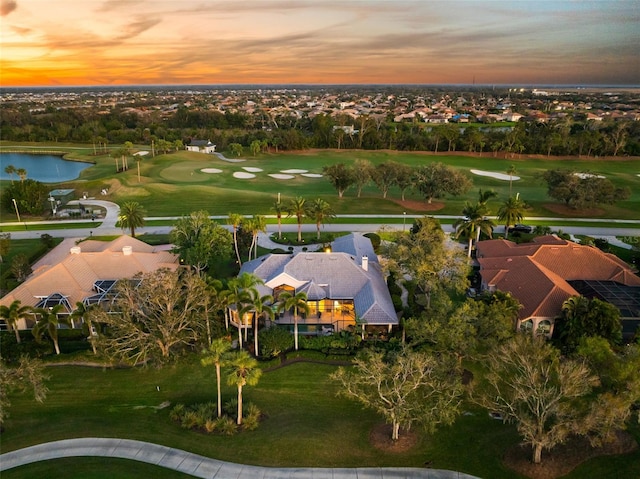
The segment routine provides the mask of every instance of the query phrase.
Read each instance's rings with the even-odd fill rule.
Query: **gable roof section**
[[[177,255],[158,249],[132,237],[124,235],[110,242],[102,242],[93,240],[80,243],[72,252],[68,250],[68,243],[60,245],[39,262],[40,266],[27,280],[0,300],[0,304],[8,304],[17,299],[24,305],[34,306],[39,299],[57,293],[67,297],[70,304],[74,305],[85,298],[94,294],[93,285],[98,280],[115,280],[132,277],[139,273],[147,273],[162,268],[176,269],[179,265]],[[59,248],[67,249],[66,253]]]

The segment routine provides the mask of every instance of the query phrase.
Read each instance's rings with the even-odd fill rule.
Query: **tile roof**
[[[284,284],[295,287],[297,291],[305,291],[310,299],[353,299],[356,316],[369,324],[398,324],[398,319],[388,289],[369,239],[359,234],[352,234],[340,238],[333,243],[331,253],[319,252],[302,252],[291,255],[285,254],[270,254],[243,264],[239,274],[246,272],[257,274],[271,289]],[[368,264],[366,271],[362,265],[362,259],[366,255]]]
[[[633,273],[624,262],[593,247],[580,245],[551,236],[544,236],[531,243],[516,244],[507,240],[490,240],[479,242],[477,258],[480,265],[480,272],[484,286],[510,292],[522,303],[523,307],[519,312],[520,319],[531,317],[554,317],[559,314],[564,300],[579,293],[567,281],[582,279],[587,280],[611,280],[631,286],[640,286],[640,278]]]
[[[17,299],[24,305],[36,305],[38,299],[56,293],[66,296],[71,305],[95,293],[93,286],[97,280],[115,280],[132,277],[140,272],[145,273],[162,268],[176,269],[179,265],[178,256],[160,248],[156,248],[129,236],[123,235],[110,242],[104,242],[93,240],[83,242],[69,250],[69,242],[63,242],[48,255],[38,262],[38,268],[20,285],[1,299],[0,304],[7,305]]]

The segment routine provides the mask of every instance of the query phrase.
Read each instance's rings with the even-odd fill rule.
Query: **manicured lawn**
[[[116,174],[114,160],[107,155],[93,157],[91,149],[71,151],[70,157],[94,161],[96,165],[83,171],[81,179],[54,186],[87,191],[91,196],[120,203],[130,200],[141,202],[150,216],[182,216],[196,210],[205,210],[214,215],[226,215],[230,212],[246,214],[272,214],[271,207],[280,193],[283,203],[298,195],[309,199],[322,198],[328,201],[338,214],[401,214],[405,211],[410,214],[421,214],[424,210],[400,203],[400,192],[392,188],[387,199],[383,199],[377,188],[371,185],[364,188],[360,199],[353,188],[341,200],[326,178],[310,178],[296,174],[295,179],[285,180],[275,179],[267,175],[291,169],[301,169],[320,175],[324,166],[341,162],[350,164],[357,159],[367,159],[376,164],[389,160],[419,166],[435,161],[440,161],[465,171],[475,185],[465,197],[445,199],[443,208],[427,214],[452,214],[459,215],[465,200],[476,200],[478,189],[495,189],[500,196],[489,203],[495,213],[498,204],[509,196],[509,182],[471,174],[471,169],[505,173],[510,164],[514,164],[521,179],[513,182],[513,193],[517,193],[532,206],[526,216],[560,216],[546,206],[554,202],[547,197],[545,186],[538,176],[547,169],[563,167],[605,175],[618,186],[628,186],[632,192],[631,198],[614,206],[603,206],[598,215],[605,218],[640,219],[640,159],[608,160],[582,159],[565,160],[551,159],[508,159],[491,157],[486,152],[483,156],[441,155],[419,152],[320,150],[249,156],[241,163],[224,162],[215,156],[183,151],[143,159],[140,163],[142,177],[139,183],[135,161],[131,159],[129,171]],[[233,178],[233,172],[245,172],[245,167],[262,169],[251,179]],[[425,203],[417,192],[408,192],[405,199]],[[218,168],[222,173],[204,173],[205,168]],[[14,213],[5,210],[3,217],[9,219]],[[105,187],[110,193],[104,197],[99,192]],[[55,145],[59,149],[65,145]]]
[[[169,409],[154,409],[164,401],[189,404],[210,401],[215,397],[214,368],[202,368],[195,358],[161,369],[131,369],[105,370],[98,368],[60,366],[48,368],[50,391],[46,402],[40,405],[25,396],[15,396],[2,439],[3,452],[43,442],[82,436],[131,438],[171,446],[218,459],[257,465],[293,467],[422,466],[429,461],[434,468],[452,469],[490,478],[512,478],[517,476],[505,469],[499,460],[505,449],[519,441],[514,427],[489,418],[485,410],[466,406],[467,415],[462,415],[453,426],[443,428],[433,436],[423,435],[412,450],[402,453],[386,453],[371,447],[368,437],[373,427],[381,422],[380,417],[349,400],[336,396],[337,386],[327,377],[336,367],[332,365],[297,363],[265,373],[257,386],[245,389],[245,400],[256,403],[266,417],[256,431],[241,433],[231,437],[205,434],[183,429],[169,420]],[[604,469],[609,464],[618,464],[625,473],[616,477],[637,477],[640,453],[627,457],[597,459]],[[62,477],[69,465],[64,461],[51,463],[49,477]],[[235,390],[224,386],[225,401],[235,395]],[[580,477],[601,477],[586,468]],[[28,474],[14,477],[34,477]]]

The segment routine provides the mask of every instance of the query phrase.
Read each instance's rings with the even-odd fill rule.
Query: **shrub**
[[[207,433],[211,433],[215,431],[217,427],[217,418],[215,419],[211,419],[211,418],[206,420],[204,427]]]
[[[363,235],[371,240],[369,241],[371,241],[374,251],[376,251],[377,252],[380,246],[381,242],[381,238],[378,234],[374,233],[367,233]]]
[[[192,429],[200,426],[200,419],[198,415],[195,411],[191,410],[187,410],[182,416],[181,421],[181,426],[186,429]]]
[[[237,431],[237,426],[235,422],[231,418],[227,417],[223,417],[216,419],[216,425],[215,429],[221,433],[230,436],[234,435]]]
[[[283,328],[275,327],[261,330],[259,333],[259,338],[261,351],[261,355],[265,357],[276,357],[293,347],[294,339],[292,335]]]
[[[237,419],[237,413],[238,403],[237,398],[234,397],[226,402],[225,403],[223,407],[223,412],[227,415],[229,416]]]
[[[183,404],[176,404],[171,410],[169,415],[170,419],[174,421],[181,422],[183,416],[185,412],[185,405]]]

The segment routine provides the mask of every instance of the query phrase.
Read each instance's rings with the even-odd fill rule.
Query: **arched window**
[[[536,332],[536,334],[541,335],[547,335],[550,333],[551,329],[551,322],[548,320],[542,320],[538,325]]]
[[[533,329],[533,323],[532,319],[528,319],[528,320],[521,322],[520,327],[520,331],[525,332],[531,332]]]

